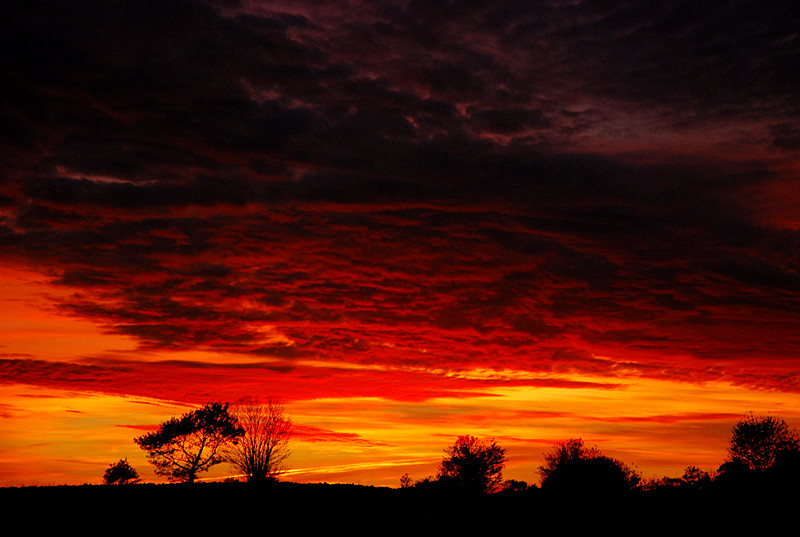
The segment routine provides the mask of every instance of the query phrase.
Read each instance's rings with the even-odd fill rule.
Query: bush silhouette
[[[103,480],[106,485],[120,485],[131,484],[139,482],[139,476],[137,472],[128,462],[127,459],[121,459],[116,463],[109,466],[104,473]]]
[[[606,494],[620,494],[630,491],[632,488],[629,476],[620,463],[610,458],[603,456],[591,459],[583,459],[571,461],[556,469],[542,484],[542,489],[548,492],[560,494],[599,495]]]
[[[545,457],[545,464],[538,469],[543,478],[541,490],[556,494],[583,495],[593,496],[600,495],[616,495],[625,493],[638,488],[641,478],[639,474],[618,460],[602,455],[596,447],[586,448],[581,439],[570,439],[555,446]]]

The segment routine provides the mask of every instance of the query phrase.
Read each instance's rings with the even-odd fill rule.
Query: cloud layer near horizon
[[[236,357],[226,375],[250,366],[301,384],[324,370],[301,373],[303,359],[361,368],[346,389],[412,400],[449,392],[452,380],[476,371],[517,373],[514,382],[567,382],[570,375],[712,381],[793,392],[799,391],[800,195],[797,178],[800,149],[798,7],[783,4],[765,9],[754,2],[552,3],[384,2],[126,2],[3,4],[4,96],[3,181],[0,187],[0,247],[3,261],[39,270],[69,292],[58,300],[60,312],[94,321],[112,333],[130,336],[147,352],[202,350]],[[79,378],[90,384],[116,367],[95,356],[69,373],[31,357],[5,356],[5,380]],[[393,372],[397,393],[369,367]],[[480,383],[510,381],[498,373]],[[426,384],[434,372],[451,374]]]

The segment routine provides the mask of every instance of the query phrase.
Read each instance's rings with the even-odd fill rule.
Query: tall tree
[[[206,404],[203,408],[186,413],[179,418],[173,418],[161,424],[158,430],[133,439],[147,454],[147,458],[156,468],[156,474],[165,476],[171,481],[194,482],[199,472],[206,471],[225,460],[220,453],[224,446],[235,441],[244,433],[228,410],[228,404],[214,402]]]
[[[459,436],[454,445],[445,449],[445,456],[440,464],[437,475],[437,479],[444,484],[454,485],[467,492],[481,494],[494,492],[502,482],[502,470],[505,464],[505,449],[501,447],[493,440],[487,443],[472,436]]]
[[[226,454],[229,461],[244,474],[249,483],[261,483],[274,480],[286,469],[285,462],[290,454],[288,444],[292,421],[285,414],[284,407],[278,402],[270,398],[264,404],[248,397],[232,406],[231,412],[243,430],[243,434],[236,444],[229,447]]]
[[[762,471],[769,469],[775,462],[776,458],[782,454],[800,454],[800,440],[795,432],[790,430],[785,420],[772,416],[757,416],[750,412],[733,427],[728,453],[730,462],[740,462],[746,464],[751,470]]]

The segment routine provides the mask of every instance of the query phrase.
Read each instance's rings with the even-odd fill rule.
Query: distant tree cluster
[[[683,475],[679,478],[664,477],[659,479],[652,479],[642,482],[643,489],[650,491],[677,490],[684,491],[704,492],[709,490],[713,483],[713,476],[707,472],[700,469],[692,465],[684,469]]]
[[[538,469],[541,479],[541,491],[556,495],[601,498],[642,491],[658,491],[671,490],[703,492],[726,487],[733,483],[753,483],[751,478],[763,474],[768,477],[783,477],[782,482],[794,487],[800,476],[800,438],[782,419],[772,416],[756,416],[750,413],[736,423],[732,430],[727,459],[713,475],[695,466],[688,466],[680,478],[643,479],[640,472],[618,460],[605,455],[595,446],[587,446],[579,437],[556,443],[544,456],[544,462]],[[447,449],[436,476],[413,481],[407,473],[400,478],[401,488],[462,490],[484,494],[494,492],[520,492],[530,489],[526,483],[515,481],[502,482],[502,472],[505,462],[505,450],[493,441],[486,443],[470,436],[458,437],[455,444]],[[766,482],[772,485],[779,482],[774,480]]]

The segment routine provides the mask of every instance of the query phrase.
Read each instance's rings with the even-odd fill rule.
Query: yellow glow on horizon
[[[582,437],[587,444],[595,444],[605,453],[639,468],[646,477],[679,476],[687,465],[695,465],[712,472],[724,461],[731,428],[737,419],[749,411],[778,414],[794,427],[800,424],[797,394],[754,391],[719,382],[702,385],[650,379],[629,379],[618,389],[527,387],[511,387],[488,390],[491,395],[432,399],[421,404],[393,402],[374,398],[312,400],[292,404],[293,410],[318,426],[354,434],[366,444],[339,449],[338,462],[353,455],[370,458],[376,481],[370,483],[394,486],[404,470],[399,458],[409,460],[408,467],[416,469],[415,479],[433,473],[444,448],[459,436],[466,434],[495,439],[508,450],[507,477],[538,483],[537,467],[550,446],[564,439]],[[304,480],[313,480],[315,474],[336,471],[347,466],[331,462],[329,470],[297,471],[293,475]],[[310,454],[320,448],[309,443],[301,448]],[[603,379],[584,377],[571,379],[598,382]],[[390,468],[400,472],[390,476],[380,470]]]
[[[16,384],[0,384],[0,396],[2,400],[3,428],[0,437],[0,485],[9,486],[40,484],[69,484],[100,483],[106,467],[122,458],[128,458],[143,478],[151,481],[155,478],[142,452],[133,442],[133,438],[146,432],[147,428],[162,421],[166,416],[184,413],[189,406],[166,401],[34,387]]]

